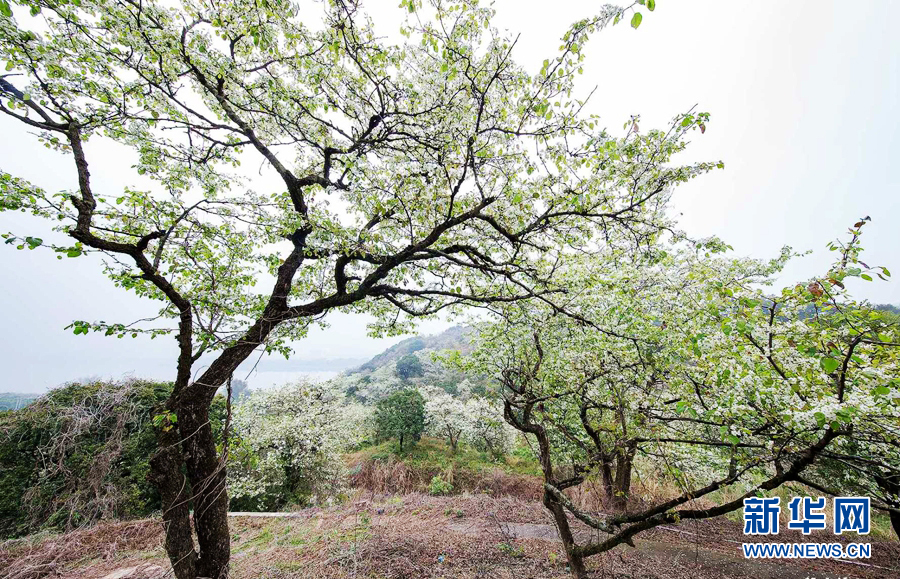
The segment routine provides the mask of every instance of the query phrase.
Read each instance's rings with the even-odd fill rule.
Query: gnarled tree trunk
[[[193,497],[194,522],[199,550],[197,565],[197,577],[220,579],[227,576],[230,553],[230,536],[227,517],[228,507],[228,497],[226,487],[226,471],[223,459],[217,452],[214,437],[209,419],[209,403],[202,399],[199,403],[182,404],[177,413],[187,474],[190,481]]]
[[[600,470],[604,495],[604,505],[612,511],[624,511],[628,503],[635,450],[635,445],[630,445],[625,449],[621,450],[616,456],[615,461],[611,460],[603,462],[600,466]]]
[[[622,450],[617,456],[615,477],[613,485],[613,493],[610,499],[610,505],[614,510],[623,511],[627,508],[629,498],[633,463],[633,459],[635,454],[635,446],[630,444],[627,448]]]
[[[190,518],[190,487],[183,471],[184,462],[179,442],[178,430],[171,428],[160,428],[158,436],[159,451],[150,459],[150,481],[160,493],[165,539],[164,546],[173,568],[176,579],[192,579],[196,577],[197,554],[194,547]]]
[[[227,517],[228,507],[225,464],[217,452],[209,417],[209,403],[202,399],[176,405],[177,428],[166,427],[160,428],[159,439],[160,449],[152,459],[150,479],[160,492],[164,525],[166,530],[165,547],[177,579],[194,579],[199,578],[222,579],[228,576],[228,563],[230,555],[230,536]],[[193,530],[197,539],[195,548],[190,513],[193,509]]]

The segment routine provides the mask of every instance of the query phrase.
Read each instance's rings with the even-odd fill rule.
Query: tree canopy
[[[400,378],[405,380],[424,375],[424,370],[418,357],[414,354],[408,354],[396,362],[396,373]]]

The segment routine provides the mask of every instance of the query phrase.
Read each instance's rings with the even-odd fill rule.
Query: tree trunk
[[[631,475],[634,452],[631,448],[624,451],[617,456],[615,477],[613,485],[613,495],[611,498],[611,505],[614,510],[621,511],[626,509],[630,492]]]
[[[402,433],[399,437],[399,450],[401,454],[403,451],[403,436]]]
[[[227,517],[228,501],[225,466],[216,449],[215,441],[209,419],[210,402],[204,399],[185,401],[178,413],[178,421],[187,472],[193,495],[194,523],[199,550],[197,565],[197,577],[220,579],[227,577],[230,554],[230,536]]]
[[[892,527],[899,540],[900,538],[900,513],[892,511],[889,514]]]
[[[600,467],[604,497],[604,506],[612,507],[615,500],[615,488],[611,465],[611,462],[604,460]]]
[[[878,485],[885,493],[888,498],[900,496],[900,475],[894,474],[886,474],[883,476],[876,476],[874,477]],[[900,513],[892,511],[888,514],[893,529],[899,540],[900,538]],[[900,503],[893,504],[889,501],[886,501],[889,506],[896,507],[900,507]]]
[[[448,434],[453,454],[457,452],[458,443],[459,439],[459,433],[454,437],[452,429],[449,425],[448,428]]]
[[[170,427],[168,431],[160,429],[158,433],[159,450],[150,460],[150,481],[160,492],[165,539],[165,548],[171,562],[176,579],[195,579],[197,558],[192,535],[190,516],[190,488],[182,471],[183,459],[178,441],[179,437],[177,429]]]
[[[230,536],[227,519],[228,503],[224,465],[216,450],[214,436],[209,420],[209,400],[198,398],[176,405],[177,428],[165,424],[158,435],[160,449],[150,461],[151,469],[150,479],[160,492],[165,530],[165,548],[177,579],[194,579],[198,578],[223,579],[227,577],[230,554]],[[193,507],[193,526],[197,539],[196,551],[191,528],[190,507]]]
[[[575,579],[584,579],[587,575],[583,557],[579,552],[572,533],[564,507],[545,489],[543,497],[543,503],[552,513],[567,556],[570,572]]]

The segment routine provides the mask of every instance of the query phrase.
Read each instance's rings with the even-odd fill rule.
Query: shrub
[[[229,445],[228,478],[232,507],[236,510],[273,510],[289,505],[303,505],[339,494],[344,484],[344,472],[340,451],[355,445],[364,429],[360,423],[364,420],[356,407],[341,406],[341,398],[322,385],[299,383],[275,389],[255,392],[236,407],[234,414],[234,430]]]
[[[499,404],[486,398],[478,397],[473,397],[466,403],[466,411],[470,424],[467,434],[468,441],[476,449],[487,453],[495,460],[501,460],[512,451],[516,438],[516,431],[505,422],[502,409]]]
[[[440,475],[436,475],[431,479],[428,490],[429,494],[434,496],[447,495],[451,494],[454,487],[450,482],[444,480]]]
[[[100,519],[144,516],[159,509],[159,496],[147,479],[150,458],[157,445],[152,421],[154,411],[169,395],[172,385],[136,380],[118,382],[71,383],[51,391],[24,409],[0,414],[0,536],[13,536],[30,533],[43,528],[64,530],[93,523]]]
[[[471,426],[465,404],[461,400],[446,393],[442,390],[435,389],[426,392],[427,400],[425,407],[427,418],[427,424],[430,435],[446,439],[452,450],[456,453],[461,438],[468,434]]]

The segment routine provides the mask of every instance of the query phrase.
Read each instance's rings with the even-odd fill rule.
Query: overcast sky
[[[615,132],[631,114],[642,115],[641,128],[659,127],[694,104],[713,115],[705,136],[696,135],[683,160],[723,160],[726,167],[678,189],[674,204],[683,229],[693,236],[718,235],[734,246],[738,255],[773,257],[784,244],[815,253],[790,267],[783,277],[785,284],[824,271],[833,256],[824,247],[858,218],[869,214],[873,220],[865,229],[866,262],[900,272],[900,207],[896,164],[900,156],[900,37],[894,30],[900,19],[900,3],[889,0],[854,2],[743,2],[658,0],[655,13],[646,12],[637,32],[625,23],[601,33],[589,44],[580,89],[598,88],[590,108]],[[119,377],[129,374],[172,380],[175,350],[173,339],[110,339],[98,335],[76,336],[62,329],[73,320],[130,321],[155,309],[112,286],[92,258],[58,261],[48,252],[0,248],[0,297],[4,319],[0,340],[0,364],[6,372],[0,391],[39,392],[63,382],[88,376]],[[330,329],[313,332],[290,362],[262,360],[250,384],[261,387],[326,367],[325,360],[369,358],[400,339],[373,340],[366,337],[365,317],[333,315]],[[558,48],[560,36],[572,21],[592,14],[599,2],[496,0],[497,26],[521,34],[515,58],[535,72]],[[17,123],[0,118],[0,168],[50,189],[75,188],[73,163],[44,149]],[[88,152],[97,189],[109,195],[139,181],[117,149],[96,141]],[[49,238],[47,224],[18,214],[0,213],[0,230]],[[395,37],[400,15],[396,0],[367,3],[381,33]],[[861,297],[880,303],[900,303],[898,283],[860,282],[851,287]],[[433,321],[422,329],[427,333],[442,330],[447,324]]]

